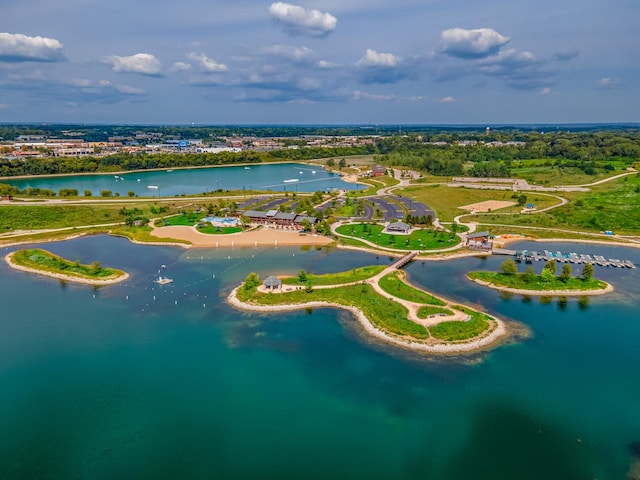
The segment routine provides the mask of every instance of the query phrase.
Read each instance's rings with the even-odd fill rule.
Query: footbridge
[[[398,259],[391,264],[388,268],[393,269],[399,269],[403,267],[413,260],[413,258],[419,253],[417,252],[409,252],[409,253],[401,258]]]

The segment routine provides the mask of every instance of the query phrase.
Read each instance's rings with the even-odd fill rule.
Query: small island
[[[70,261],[42,249],[24,249],[7,254],[5,260],[9,266],[17,270],[43,275],[66,281],[96,286],[107,285],[121,282],[129,278],[129,274],[121,270],[102,267],[100,262],[96,261],[89,265],[82,264],[78,261]]]
[[[516,262],[510,258],[501,263],[500,272],[477,271],[468,273],[467,277],[478,284],[506,292],[527,295],[559,295],[566,296],[577,295],[581,296],[606,294],[613,291],[613,287],[606,282],[593,278],[594,267],[587,262],[583,267],[581,273],[577,276],[572,276],[572,267],[569,263],[564,264],[559,275],[556,275],[556,260],[551,260],[546,263],[539,275],[535,273],[532,266],[528,266],[524,273],[519,273]]]
[[[435,354],[457,354],[474,352],[487,349],[495,345],[508,334],[505,322],[497,318],[465,306],[453,303],[416,287],[406,282],[406,273],[392,266],[378,266],[361,267],[344,272],[320,275],[308,274],[302,269],[297,277],[283,277],[269,276],[262,283],[256,273],[251,273],[244,282],[230,293],[228,299],[231,304],[244,310],[271,312],[317,307],[333,307],[345,309],[353,313],[366,332],[379,339],[397,346],[420,352]]]

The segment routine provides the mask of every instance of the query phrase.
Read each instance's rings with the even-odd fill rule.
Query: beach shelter
[[[271,275],[264,280],[263,285],[267,288],[271,290],[278,289],[282,287],[282,281],[276,277],[272,275]]]

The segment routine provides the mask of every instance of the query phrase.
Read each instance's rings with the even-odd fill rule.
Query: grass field
[[[404,282],[399,272],[393,272],[381,278],[378,285],[386,292],[397,297],[408,301],[430,305],[442,306],[447,305],[443,301],[423,291],[411,286]]]
[[[446,341],[455,341],[466,340],[478,336],[489,328],[489,321],[490,317],[482,313],[469,310],[465,308],[461,309],[471,316],[471,319],[467,321],[453,321],[443,322],[429,328],[431,335],[435,338]]]
[[[640,231],[640,177],[633,175],[592,187],[591,192],[579,193],[561,193],[561,195],[570,200],[568,204],[539,214],[515,215],[505,215],[499,214],[468,217],[464,219],[487,223],[506,224],[517,226],[533,226],[566,229],[577,231],[598,232],[609,230],[622,234],[637,235]]]
[[[425,229],[415,231],[409,235],[394,235],[382,233],[384,226],[376,224],[365,224],[354,223],[339,226],[336,230],[337,234],[357,237],[366,240],[384,248],[389,248],[405,250],[430,250],[449,247],[457,245],[460,241],[459,237],[440,231]],[[344,239],[346,243],[350,239]]]
[[[418,309],[417,314],[418,318],[424,319],[432,315],[441,315],[450,316],[454,314],[451,310],[443,308],[431,306],[423,306]]]
[[[535,291],[550,291],[559,290],[572,291],[595,290],[601,290],[606,288],[607,284],[599,280],[592,278],[588,280],[572,277],[565,282],[558,277],[546,281],[541,275],[534,275],[528,276],[522,273],[514,275],[508,275],[498,272],[491,272],[477,271],[468,273],[468,277],[473,280],[479,280],[484,281],[496,286]]]
[[[432,207],[440,221],[451,221],[458,215],[466,212],[458,207],[488,200],[513,201],[513,191],[488,190],[474,189],[460,187],[449,187],[445,185],[426,185],[422,186],[412,186],[404,188],[400,191],[404,196],[411,197]],[[559,203],[557,199],[541,194],[526,191],[527,203],[534,203],[538,209],[544,208]],[[515,206],[502,209],[499,212],[512,213],[519,213],[523,207]]]
[[[375,266],[368,266],[356,268],[345,272],[331,273],[318,275],[316,274],[307,274],[307,280],[314,286],[333,285],[337,285],[354,282],[363,281],[376,275],[386,268],[384,265],[377,265]],[[303,285],[307,282],[300,282],[299,277],[287,277],[282,279],[283,284],[292,285]]]

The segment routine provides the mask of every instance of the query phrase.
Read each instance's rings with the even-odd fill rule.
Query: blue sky
[[[277,2],[246,0],[239,2],[184,0],[180,2],[112,0],[4,0],[0,22],[0,122],[49,122],[199,124],[356,123],[360,124],[453,123],[640,122],[640,3],[635,0],[540,0],[533,2],[434,0],[361,0]]]

